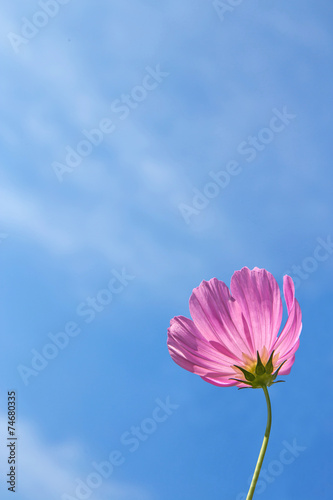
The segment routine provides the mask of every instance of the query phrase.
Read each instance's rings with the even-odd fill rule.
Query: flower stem
[[[262,386],[264,391],[267,405],[267,423],[264,437],[260,452],[251,483],[246,499],[247,500],[252,500],[257,482],[260,472],[264,458],[268,443],[271,427],[272,418],[271,405],[268,390],[266,386]]]

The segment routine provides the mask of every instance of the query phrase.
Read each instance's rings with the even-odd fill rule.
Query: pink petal
[[[236,381],[226,377],[220,376],[222,377],[211,376],[211,374],[207,375],[209,376],[202,376],[201,378],[205,381],[210,383],[216,386],[223,387],[228,387],[237,385],[241,385]],[[243,387],[247,386],[244,384],[242,384]],[[235,374],[234,372],[233,377]]]
[[[293,281],[289,276],[284,276],[284,294],[289,315],[285,325],[282,331],[275,342],[273,348],[280,356],[282,360],[286,359],[294,354],[298,347],[297,343],[302,329],[302,313],[298,302],[295,298],[295,291]]]
[[[293,281],[291,277],[287,275],[286,274],[283,278],[283,290],[288,312],[288,314],[290,313],[290,309],[292,308],[295,295],[295,290]]]
[[[254,350],[260,352],[264,346],[270,351],[278,333],[281,324],[282,316],[282,304],[280,292],[278,285],[273,275],[264,269],[255,268],[251,270],[244,266],[240,271],[236,271],[233,275],[231,281],[231,291],[233,296],[240,306],[250,330],[253,340],[254,346]]]
[[[252,343],[252,339],[246,322],[239,305],[231,295],[229,289],[223,282],[214,278],[209,281],[203,281],[198,287],[193,290],[189,304],[191,315],[196,326],[201,333],[203,337],[209,341],[232,359],[235,361],[231,364],[238,364],[243,361],[242,352],[250,356],[254,354]]]
[[[278,363],[280,366],[281,362],[285,361],[285,362],[279,371],[279,375],[288,375],[290,372],[295,360],[295,353],[299,346],[299,340],[298,340],[293,349],[289,352],[287,356],[280,358]]]
[[[229,367],[235,362],[217,350],[204,338],[191,320],[182,316],[179,316],[172,319],[168,331],[168,339],[167,343],[170,354],[173,360],[179,365],[187,370],[202,376],[212,372],[228,377],[234,374],[234,370]]]

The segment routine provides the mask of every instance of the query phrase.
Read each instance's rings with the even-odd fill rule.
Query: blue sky
[[[92,465],[114,459],[113,472],[97,487],[79,494],[93,500],[153,500],[216,499],[243,500],[257,457],[266,420],[264,395],[259,391],[216,388],[173,364],[166,347],[166,332],[173,315],[187,315],[190,292],[204,279],[216,277],[229,284],[234,271],[244,266],[265,268],[274,274],[280,285],[286,271],[294,277],[303,314],[303,330],[294,368],[284,384],[272,386],[273,428],[257,498],[279,500],[329,498],[332,487],[332,292],[332,171],[331,158],[332,110],[332,6],[327,2],[235,2],[223,16],[210,2],[184,0],[103,2],[48,2],[19,1],[2,6],[0,43],[2,72],[1,89],[0,255],[2,266],[1,295],[0,459],[2,472],[7,474],[6,426],[7,390],[17,391],[18,474],[16,500],[50,500],[76,498],[75,488],[97,469]],[[1,475],[1,498],[11,498]],[[140,425],[146,432],[133,437]],[[47,362],[37,357],[47,351]]]

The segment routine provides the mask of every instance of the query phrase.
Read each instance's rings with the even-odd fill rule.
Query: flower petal
[[[289,315],[291,308],[292,308],[295,296],[295,289],[293,281],[291,277],[287,275],[286,274],[283,278],[283,287],[284,295],[287,307],[288,313]]]
[[[288,354],[283,357],[279,358],[279,364],[281,364],[281,362],[285,361],[285,362],[279,371],[279,375],[286,375],[290,373],[293,364],[295,360],[295,353],[297,350],[299,346],[299,339],[293,348]]]
[[[289,315],[285,325],[282,331],[275,342],[273,347],[277,354],[279,352],[279,359],[287,359],[288,356],[292,356],[298,347],[294,348],[298,341],[302,327],[302,313],[298,302],[295,298],[295,291],[292,279],[288,276],[284,276],[284,294]]]
[[[273,275],[264,269],[255,268],[251,270],[244,266],[240,271],[236,271],[231,278],[231,291],[233,296],[240,306],[252,335],[254,346],[254,350],[260,352],[264,346],[269,352],[277,336],[281,324],[282,316],[282,304],[280,291],[277,283]]]
[[[214,373],[228,377],[234,374],[234,370],[230,367],[233,360],[228,358],[215,348],[204,338],[196,327],[193,321],[183,316],[179,316],[172,319],[168,331],[168,339],[167,343],[170,354],[173,360],[179,365],[187,370],[204,377],[208,373]]]
[[[243,359],[242,353],[245,353],[250,356],[254,355],[252,340],[246,321],[238,304],[231,295],[229,289],[223,282],[214,278],[209,281],[203,281],[198,287],[193,290],[189,304],[191,315],[196,326],[201,333],[203,337],[220,348],[224,353],[234,360],[234,364],[239,364]]]
[[[225,376],[223,376],[219,377],[211,374],[206,375],[208,376],[202,376],[201,378],[205,381],[217,386],[222,387],[228,387],[237,385],[239,386],[248,387],[244,384],[240,384],[240,383]]]

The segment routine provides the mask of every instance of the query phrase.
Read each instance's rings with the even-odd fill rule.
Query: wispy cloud
[[[84,445],[72,442],[52,443],[48,442],[41,436],[33,425],[20,418],[18,435],[17,456],[18,463],[17,468],[17,494],[21,500],[40,500],[51,499],[58,500],[65,491],[71,490],[75,478],[83,474],[84,468]],[[93,498],[97,500],[104,500],[114,497],[121,500],[150,500],[152,495],[141,487],[111,479],[107,479]],[[0,451],[1,469],[6,472],[7,464],[6,448],[2,446]],[[2,415],[0,419],[0,428],[5,430],[7,423],[6,418]],[[4,495],[4,485],[2,482],[1,487],[2,495]]]

